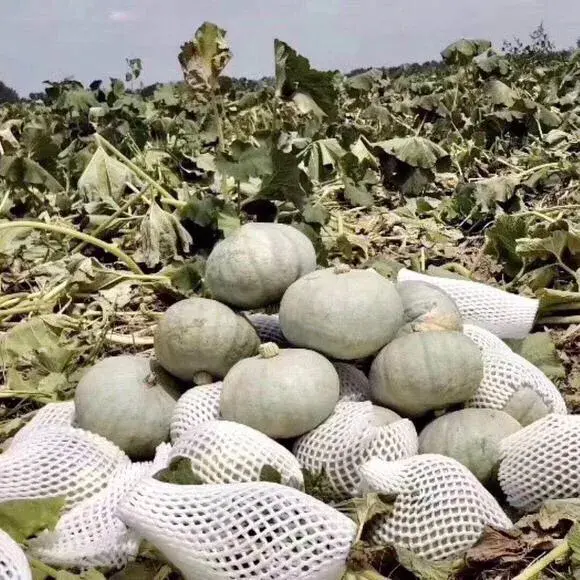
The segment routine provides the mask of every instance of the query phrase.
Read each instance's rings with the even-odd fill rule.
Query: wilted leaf
[[[509,108],[512,107],[519,98],[519,94],[501,81],[493,79],[486,83],[485,90],[486,94],[490,97],[492,104],[497,105],[502,105]]]
[[[282,484],[282,477],[279,471],[273,467],[269,465],[264,465],[260,472],[259,481],[263,481],[268,482]]]
[[[52,498],[4,501],[0,503],[0,529],[9,534],[17,543],[21,543],[46,529],[53,530],[59,519],[65,504],[65,497],[61,498]]]
[[[223,211],[218,213],[217,225],[218,229],[222,231],[225,238],[241,227],[241,222],[239,216]]]
[[[477,55],[483,52],[491,47],[491,42],[484,39],[467,39],[463,38],[454,42],[441,51],[441,55],[447,64],[458,64],[463,65],[468,63]]]
[[[485,212],[495,209],[497,202],[505,202],[511,199],[514,194],[515,188],[519,183],[519,178],[516,176],[496,176],[489,178],[466,184],[460,185],[457,190],[459,195],[471,195]]]
[[[78,190],[93,198],[102,199],[111,198],[117,201],[124,192],[126,182],[132,183],[137,186],[139,183],[132,170],[116,159],[108,155],[103,148],[98,147],[83,172],[78,181]]]
[[[181,485],[199,485],[205,483],[198,475],[194,474],[191,468],[191,462],[189,458],[185,457],[175,457],[171,462],[169,466],[156,473],[153,477],[157,480],[163,482]]]
[[[517,241],[526,236],[528,232],[528,226],[525,218],[516,216],[503,215],[497,218],[494,225],[487,230],[486,235],[486,240],[485,251],[496,258],[499,262],[503,264],[506,272],[509,276],[513,277],[519,272],[523,265],[523,261],[520,253],[517,248],[518,244]]]
[[[63,189],[62,185],[47,171],[35,161],[29,158],[25,157],[5,155],[0,155],[0,178],[4,178],[7,182],[19,186],[23,186],[32,185],[44,188],[51,192],[57,192]]]
[[[565,378],[566,373],[562,363],[558,356],[557,351],[550,333],[546,332],[539,332],[528,335],[525,339],[517,340],[508,340],[506,341],[512,350],[532,363],[551,379]]]
[[[300,168],[296,156],[291,153],[285,153],[275,148],[271,152],[272,158],[273,171],[272,175],[265,178],[261,189],[258,196],[266,198],[291,201],[298,207],[302,207],[304,199],[310,190],[310,183]]]
[[[377,142],[373,144],[375,150],[379,149],[405,163],[412,167],[426,169],[432,169],[442,160],[450,158],[448,154],[441,146],[423,137],[396,137],[385,141]]]
[[[304,221],[308,223],[314,223],[318,224],[323,225],[327,223],[330,217],[330,212],[321,204],[311,205],[313,204],[309,204],[304,207],[303,214]]]
[[[344,188],[344,197],[355,207],[370,207],[374,202],[373,197],[364,186],[356,184],[352,178],[344,176],[343,178]]]
[[[259,177],[271,174],[273,170],[270,148],[266,146],[257,148],[250,145],[250,144],[240,144],[234,155],[219,154],[215,160],[215,166],[219,172],[232,177],[239,182],[247,181],[252,177]]]
[[[444,560],[435,562],[424,559],[403,548],[398,548],[396,551],[398,559],[402,566],[413,573],[422,580],[451,580],[456,571],[462,567],[462,562]]]
[[[218,78],[231,59],[232,55],[227,42],[225,30],[210,22],[204,22],[197,30],[193,41],[188,42],[181,46],[181,50],[178,57],[187,84],[195,91],[213,91],[219,86]]]

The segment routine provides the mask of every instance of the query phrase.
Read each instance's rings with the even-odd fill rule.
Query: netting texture
[[[183,574],[186,580],[339,580],[345,569],[345,562],[354,539],[356,526],[353,521],[333,508],[293,488],[267,482],[189,486],[166,484],[149,478],[143,481],[121,501],[119,511],[120,517],[162,552]]]
[[[497,351],[512,354],[513,352],[507,344],[495,335],[487,330],[478,326],[471,324],[464,324],[463,333],[469,338],[483,351]]]
[[[473,281],[431,276],[419,273],[404,268],[399,271],[397,281],[415,280],[423,281],[437,286],[449,294],[456,304],[462,316],[464,323],[469,323],[481,326],[501,338],[523,338],[530,333],[533,326],[539,305],[538,300],[512,294],[497,288]]]
[[[555,385],[534,365],[516,353],[492,349],[488,350],[484,349],[482,353],[484,376],[482,381],[474,396],[465,405],[471,407],[488,408],[502,410],[508,403],[514,394],[523,389],[530,389],[536,393],[552,413],[567,414],[565,401]]]
[[[68,402],[49,403],[38,410],[29,422],[20,429],[12,439],[11,446],[27,437],[38,429],[42,429],[48,426],[73,426],[75,418],[75,408],[74,401],[66,401]]]
[[[170,453],[170,458],[185,457],[190,459],[192,472],[201,478],[204,483],[227,483],[260,481],[260,476],[263,466],[268,465],[280,472],[282,484],[302,489],[304,484],[301,466],[290,451],[266,435],[248,426],[226,420],[213,420],[190,429],[176,440]]]
[[[368,378],[362,371],[352,364],[340,362],[333,363],[339,377],[340,383],[340,388],[339,401],[365,401],[370,400],[370,390]]]
[[[250,314],[246,313],[245,316],[256,331],[262,343],[273,342],[282,347],[287,347],[289,344],[283,334],[280,326],[278,314],[270,314],[256,313]]]
[[[170,425],[170,436],[172,443],[180,437],[188,430],[209,421],[215,420],[220,418],[220,401],[223,383],[221,381],[215,383],[194,387],[185,392],[178,400],[174,409]]]
[[[424,454],[397,461],[388,462],[375,458],[361,466],[362,492],[376,492],[396,496],[390,513],[379,516],[369,529],[369,538],[372,543],[391,545],[409,550],[418,556],[433,561],[437,561],[459,556],[478,541],[487,525],[509,530],[513,525],[495,499],[483,486],[468,469],[454,459],[434,454]]]
[[[0,529],[0,580],[32,580],[32,575],[28,561],[24,553],[20,547],[7,533]]]
[[[66,509],[70,508],[104,489],[113,473],[121,466],[130,463],[129,458],[115,445],[102,437],[84,430],[71,427],[55,426],[49,426],[35,430],[9,447],[0,457],[0,501],[62,497],[66,499]]]
[[[498,480],[509,504],[524,511],[534,511],[547,499],[563,499],[580,496],[580,419],[580,415],[547,415],[501,441],[501,453]]]
[[[418,437],[413,423],[406,418],[387,425],[377,426],[374,421],[374,414],[372,402],[339,402],[332,415],[318,427],[300,438],[295,442],[293,450],[301,466],[311,472],[317,473],[324,472],[335,496],[335,500],[347,499],[356,495],[360,484],[359,466],[374,456],[390,461],[407,457],[418,453]]]

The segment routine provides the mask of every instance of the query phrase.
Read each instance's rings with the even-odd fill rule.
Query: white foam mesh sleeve
[[[477,542],[488,525],[503,529],[511,528],[512,524],[495,499],[483,486],[468,469],[454,459],[434,454],[422,454],[397,461],[387,462],[375,457],[360,467],[362,480],[361,489],[364,493],[375,492],[396,496],[390,513],[379,516],[369,529],[369,540],[375,544],[388,544],[406,549],[423,558],[434,561],[457,557]]]
[[[333,508],[293,488],[268,482],[208,485],[175,485],[149,479],[144,480],[121,501],[119,515],[126,523],[159,549],[182,573],[186,580],[340,580],[356,531],[354,522]]]
[[[437,286],[449,294],[456,304],[465,323],[478,325],[488,330],[500,338],[524,338],[532,329],[539,306],[538,300],[512,294],[500,289],[477,282],[426,275],[403,268],[398,272],[397,281],[415,280],[423,281]]]
[[[377,426],[374,420],[374,410],[371,402],[359,402],[347,401],[338,403],[332,415],[318,427],[298,439],[294,444],[293,451],[302,467],[313,473],[324,472],[335,494],[334,500],[343,500],[356,495],[360,484],[359,466],[372,457],[377,456],[389,461],[411,456],[418,453],[418,437],[413,423],[406,418],[386,425]]]
[[[547,499],[563,499],[580,496],[580,419],[580,415],[557,415],[553,414],[540,419],[502,440],[498,480],[509,504],[516,508],[526,511],[534,511]]]
[[[170,453],[170,458],[185,457],[190,459],[192,472],[201,478],[204,483],[229,483],[259,481],[262,468],[267,464],[281,473],[281,483],[303,490],[304,482],[300,464],[290,451],[266,435],[248,426],[226,420],[213,420],[190,429],[176,440]]]
[[[550,411],[555,413],[566,414],[567,410],[565,400],[555,385],[534,365],[516,353],[497,350],[482,350],[482,356],[484,375],[481,384],[473,397],[465,403],[467,407],[473,407],[497,409],[501,410],[506,406],[514,394],[523,389],[530,389],[537,393]]]
[[[289,344],[282,332],[278,314],[249,313],[245,313],[246,318],[255,329],[262,343],[273,342],[285,348]]]
[[[509,346],[502,340],[492,333],[485,329],[473,324],[464,324],[463,333],[469,338],[483,351],[496,351],[512,354],[514,353]]]
[[[370,400],[370,391],[369,380],[363,372],[355,366],[351,364],[342,362],[334,362],[333,364],[339,377],[340,383],[339,401],[366,401]]]
[[[209,421],[215,420],[220,418],[220,402],[223,384],[221,381],[192,388],[186,391],[178,400],[174,408],[170,425],[170,437],[173,442],[190,429]]]
[[[14,442],[0,457],[0,501],[62,497],[66,499],[65,508],[69,509],[105,488],[117,467],[131,463],[126,454],[111,442],[93,433],[72,427],[52,426],[37,429],[18,441]]]
[[[49,403],[39,409],[28,423],[27,423],[12,437],[11,445],[21,440],[38,429],[44,428],[48,426],[73,426],[75,418],[75,408],[74,401],[67,401],[65,402]]]
[[[0,580],[32,580],[32,573],[27,559],[23,551],[20,547],[7,533],[0,529]]]

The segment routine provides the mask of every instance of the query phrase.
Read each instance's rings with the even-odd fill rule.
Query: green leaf
[[[187,84],[195,91],[207,92],[216,90],[219,86],[219,77],[231,59],[232,55],[226,37],[226,32],[213,23],[205,22],[197,30],[193,40],[182,45],[178,58]]]
[[[269,146],[254,147],[250,144],[240,143],[235,155],[228,155],[221,153],[216,156],[215,165],[217,170],[221,173],[234,178],[237,182],[243,182],[247,181],[252,177],[260,177],[271,174],[273,170],[270,148]]]
[[[384,141],[373,143],[375,150],[379,149],[412,167],[426,169],[432,169],[441,161],[449,158],[448,153],[439,145],[425,138],[424,137],[397,137]]]
[[[297,93],[302,93],[310,97],[323,112],[332,120],[336,117],[338,112],[337,101],[337,92],[334,82],[336,72],[322,72],[311,68],[309,60],[300,55],[287,44],[277,39],[274,44],[276,69],[276,92],[277,96],[289,99]]]
[[[239,216],[224,211],[218,213],[218,217],[217,222],[218,229],[222,231],[225,237],[229,236],[231,234],[241,227],[241,221]]]
[[[323,225],[327,223],[330,217],[330,213],[322,204],[318,204],[314,205],[309,204],[304,207],[302,214],[305,222],[309,223],[313,223]]]
[[[18,543],[22,543],[44,530],[53,530],[59,519],[66,502],[66,498],[53,498],[7,501],[0,503],[0,528],[7,533]]]
[[[121,162],[107,154],[103,148],[98,147],[83,172],[78,181],[78,187],[79,191],[87,195],[90,199],[104,199],[111,198],[117,201],[120,199],[125,190],[126,184],[128,182],[138,186],[139,182],[133,172]]]
[[[467,39],[463,38],[449,45],[444,49],[440,53],[444,61],[449,64],[456,64],[463,65],[468,63],[477,55],[485,51],[491,47],[491,42],[484,39]]]
[[[528,335],[526,338],[518,340],[505,340],[512,350],[532,363],[551,379],[561,379],[566,377],[566,372],[562,363],[559,357],[554,343],[551,334],[547,332],[539,332]]]
[[[396,548],[397,558],[401,565],[422,580],[450,580],[455,577],[455,573],[463,567],[463,561],[452,560],[433,561],[424,559],[403,548]]]
[[[202,485],[204,482],[198,475],[194,474],[191,468],[191,462],[189,458],[185,457],[177,457],[173,459],[168,467],[156,473],[153,477],[158,481],[180,485]]]
[[[519,239],[524,238],[528,232],[527,220],[523,217],[504,215],[498,217],[494,225],[487,230],[486,237],[485,252],[494,257],[503,264],[506,272],[509,276],[513,277],[518,274],[524,263],[520,253],[517,248]]]
[[[14,185],[21,186],[25,186],[30,185],[44,188],[51,192],[58,192],[63,190],[62,186],[53,176],[34,160],[25,157],[5,155],[0,155],[0,178],[4,178],[8,182]]]
[[[375,201],[373,197],[364,186],[358,185],[349,177],[344,177],[343,180],[345,198],[355,207],[371,207]]]
[[[268,482],[282,484],[282,477],[279,471],[269,465],[264,465],[260,472],[259,481],[263,481]]]
[[[496,79],[492,79],[486,83],[484,90],[493,105],[502,105],[506,107],[511,108],[519,98],[519,94],[503,82]]]
[[[458,195],[468,195],[473,197],[476,201],[479,207],[486,211],[494,210],[498,202],[505,202],[511,199],[514,195],[516,186],[521,182],[517,176],[494,176],[494,177],[483,179],[473,183],[458,185],[457,192]]]

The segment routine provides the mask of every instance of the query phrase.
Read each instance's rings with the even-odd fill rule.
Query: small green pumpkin
[[[307,274],[292,284],[285,293],[280,304],[279,318],[283,334],[292,345],[312,349],[339,360],[353,360],[373,355],[391,340],[403,322],[403,309],[401,300],[393,284],[371,269],[359,270],[351,269],[345,264]]]
[[[215,245],[207,260],[205,278],[208,287],[215,299],[242,308],[258,308],[279,301],[285,291],[296,279],[316,269],[316,253],[313,245],[309,238],[293,226],[276,223],[247,223]]]
[[[101,435],[114,443],[134,459],[149,459],[153,456],[158,445],[169,439],[171,418],[180,392],[178,383],[163,370],[157,362],[140,356],[121,355],[103,359],[88,369],[81,377],[75,391],[75,417],[78,427]]]
[[[224,419],[245,424],[273,438],[289,438],[299,436],[313,429],[330,416],[339,398],[339,377],[333,365],[324,357],[316,352],[304,349],[280,349],[275,343],[267,343],[260,346],[258,356],[241,360],[233,366],[224,378],[220,409]]]
[[[193,381],[198,384],[212,382],[211,377],[221,379],[235,363],[242,359],[256,354],[260,342],[255,330],[247,320],[219,302],[205,298],[193,297],[178,302],[168,308],[160,318],[155,331],[154,342],[156,356],[161,365],[170,373],[185,381]]]
[[[521,429],[521,424],[508,414],[500,410],[468,408],[442,415],[427,425],[419,435],[419,452],[444,455],[455,459],[464,465],[485,485],[490,482],[500,459],[500,443],[502,439]]]
[[[394,410],[404,416],[417,417],[431,410],[443,409],[451,405],[467,401],[475,394],[483,377],[483,364],[480,350],[468,337],[457,331],[441,331],[435,332],[413,333],[394,339],[380,351],[372,363],[369,376],[371,396],[374,402]]]

